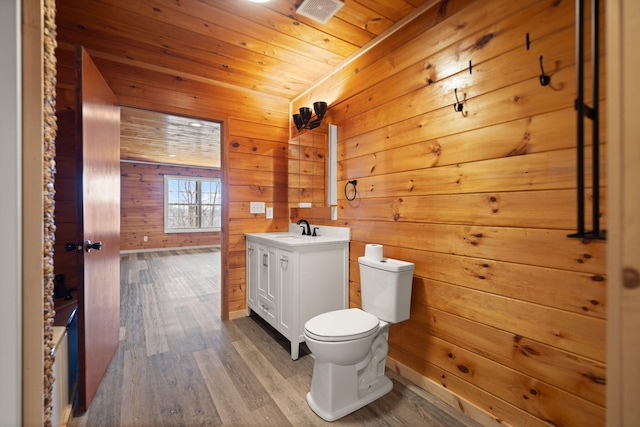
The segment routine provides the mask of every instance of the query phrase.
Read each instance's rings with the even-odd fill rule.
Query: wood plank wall
[[[574,2],[565,0],[523,1],[502,0],[478,1],[443,1],[403,29],[309,91],[291,104],[293,110],[320,98],[330,102],[329,120],[339,126],[339,218],[337,223],[307,216],[313,222],[350,227],[350,305],[360,306],[358,261],[367,243],[383,243],[385,256],[415,262],[411,319],[390,329],[390,354],[400,372],[457,395],[490,414],[495,422],[523,426],[604,426],[605,408],[606,242],[566,238],[576,227],[576,198]],[[357,179],[358,198],[347,202],[341,189],[351,179]],[[544,88],[538,81],[540,54],[552,83]],[[455,88],[464,107],[462,112],[454,112]],[[531,43],[528,51],[525,44],[527,32]],[[450,399],[466,410],[460,399]],[[314,214],[300,209],[296,215]],[[600,226],[606,228],[603,212]]]
[[[221,170],[128,162],[121,162],[121,221],[120,240],[121,250],[142,250],[217,245],[221,245],[221,232],[191,233],[164,233],[164,175],[176,175],[190,177],[221,178]],[[144,241],[143,236],[147,236],[148,241]]]

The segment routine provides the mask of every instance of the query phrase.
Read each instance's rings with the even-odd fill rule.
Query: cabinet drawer
[[[260,315],[269,323],[274,327],[278,328],[277,327],[276,317],[277,313],[275,305],[272,301],[270,301],[265,297],[260,295],[258,298],[258,310]]]

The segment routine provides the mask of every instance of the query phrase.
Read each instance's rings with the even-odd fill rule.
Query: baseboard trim
[[[422,375],[416,371],[399,362],[394,359],[387,356],[386,363],[386,367],[417,386],[419,388],[429,393],[456,410],[462,413],[484,426],[498,426],[502,427],[509,426],[504,421],[498,420],[492,415],[465,399],[452,392],[436,382]]]
[[[160,248],[139,249],[125,250],[121,250],[119,254],[126,254],[135,253],[150,252],[173,251],[178,250],[201,249],[212,248],[216,248],[220,249],[222,245],[206,245],[202,246],[188,246],[182,247]]]
[[[229,320],[233,320],[248,316],[246,310],[240,310],[238,311],[229,312]]]

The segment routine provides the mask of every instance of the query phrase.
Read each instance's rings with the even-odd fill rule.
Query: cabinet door
[[[278,306],[279,320],[278,318],[279,329],[283,335],[293,341],[295,327],[293,323],[295,318],[294,313],[297,309],[296,298],[297,294],[294,283],[294,261],[292,252],[281,250],[278,253],[278,281],[279,297]]]
[[[260,246],[258,250],[259,260],[259,271],[257,295],[257,303],[258,307],[257,311],[260,316],[273,326],[277,328],[277,304],[276,295],[273,289],[276,283],[274,276],[276,269],[275,261],[276,259],[275,249],[264,246]]]
[[[260,268],[260,255],[255,243],[247,241],[246,266],[246,277],[247,299],[247,315],[250,315],[250,308],[255,310],[257,302],[257,292]]]
[[[279,259],[279,253],[282,252],[274,247],[267,247],[267,253],[268,265],[266,274],[268,278],[265,288],[267,300],[277,306],[278,295],[279,267],[280,262]]]
[[[256,245],[257,253],[258,257],[257,261],[258,265],[257,290],[257,295],[260,296],[266,297],[269,280],[269,255],[268,251],[266,247],[261,245]]]

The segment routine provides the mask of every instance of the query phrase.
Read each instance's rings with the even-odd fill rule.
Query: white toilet
[[[392,381],[384,375],[386,357],[388,350],[388,333],[390,323],[397,323],[408,319],[410,314],[411,293],[414,263],[385,258],[378,260],[360,256],[359,261],[361,285],[362,310],[353,308],[323,313],[309,320],[305,325],[305,340],[315,358],[311,389],[307,396],[307,402],[314,412],[326,421],[333,421],[359,409],[392,390]]]

